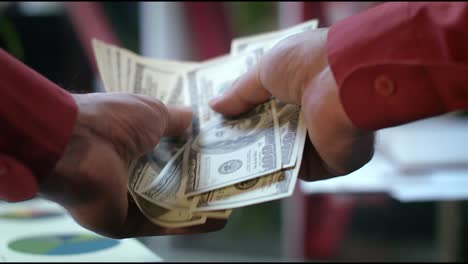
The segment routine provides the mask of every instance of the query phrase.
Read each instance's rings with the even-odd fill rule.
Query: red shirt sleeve
[[[16,201],[30,198],[35,195],[38,189],[38,183],[44,177],[49,174],[62,154],[71,136],[77,114],[77,107],[71,95],[2,50],[0,50],[0,70],[1,74],[0,81],[0,199],[5,199],[11,201]]]
[[[344,108],[350,118],[357,127],[372,130],[393,126],[455,110],[468,109],[468,2],[393,2],[379,5],[360,14],[342,20],[330,27],[327,42],[327,52],[329,63],[340,90],[340,97]]]

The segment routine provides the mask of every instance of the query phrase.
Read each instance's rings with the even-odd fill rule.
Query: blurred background
[[[215,233],[183,236],[139,238],[148,248],[166,261],[467,261],[468,210],[465,202],[468,197],[468,150],[467,141],[468,121],[466,113],[453,113],[378,132],[377,155],[368,165],[349,176],[313,183],[298,182],[295,194],[289,198],[234,210],[225,228]],[[102,85],[96,70],[90,39],[94,37],[119,45],[147,57],[200,61],[228,53],[233,38],[285,28],[309,19],[319,18],[319,27],[328,27],[337,21],[377,5],[382,2],[1,2],[0,7],[0,43],[1,47],[66,90],[77,93],[102,91]]]

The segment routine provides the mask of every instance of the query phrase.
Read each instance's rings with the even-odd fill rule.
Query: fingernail
[[[174,110],[178,112],[189,113],[193,112],[191,107],[186,106],[182,105],[167,105],[168,109],[170,110]]]
[[[191,107],[185,106],[177,106],[180,110],[188,113],[192,113],[193,112]]]
[[[223,96],[217,96],[212,98],[211,98],[209,102],[209,105],[212,106],[218,103],[219,101],[222,97]]]

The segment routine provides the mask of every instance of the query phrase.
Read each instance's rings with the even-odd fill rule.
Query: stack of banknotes
[[[148,95],[156,98],[168,105],[183,105],[191,107],[194,113],[192,125],[183,136],[175,138],[169,137],[162,138],[159,144],[151,152],[129,163],[129,183],[128,190],[143,214],[155,224],[168,228],[177,228],[203,224],[209,218],[228,218],[233,209],[283,198],[292,195],[297,179],[307,133],[299,106],[283,103],[274,98],[258,106],[251,111],[233,118],[227,118],[213,111],[208,104],[211,98],[218,96],[231,87],[233,82],[258,62],[261,56],[281,40],[291,35],[318,27],[316,19],[282,30],[232,40],[230,53],[207,61],[199,62],[166,60],[142,57],[125,49],[94,39],[92,43],[100,75],[106,92],[124,92]],[[148,120],[148,122],[158,122],[158,120]]]

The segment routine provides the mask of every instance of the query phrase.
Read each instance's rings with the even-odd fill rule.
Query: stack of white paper
[[[458,116],[454,114],[448,114],[378,131],[377,137],[376,152],[372,160],[362,168],[348,175],[332,179],[309,183],[301,181],[301,188],[305,193],[378,192],[385,192],[397,199],[404,202],[419,201],[460,200],[468,199],[468,142],[468,118]]]

